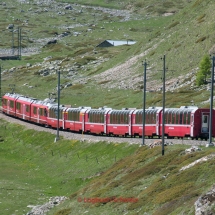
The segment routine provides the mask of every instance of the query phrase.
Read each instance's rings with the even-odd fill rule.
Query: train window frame
[[[25,110],[27,113],[30,113],[30,105],[26,105]]]
[[[171,124],[172,120],[172,112],[169,111],[168,114],[169,115],[168,118],[168,124]]]
[[[20,111],[21,109],[21,104],[22,103],[18,102],[16,104],[16,109]]]
[[[33,114],[35,114],[36,116],[37,112],[37,107],[34,106],[33,109]]]
[[[12,100],[10,100],[9,105],[10,108],[14,108],[14,101]]]
[[[39,116],[43,116],[43,108],[39,108]]]
[[[190,124],[194,122],[194,118],[192,114],[191,113],[190,111],[187,117],[187,124]]]

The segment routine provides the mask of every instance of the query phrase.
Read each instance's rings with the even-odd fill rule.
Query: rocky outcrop
[[[215,184],[212,189],[210,189],[212,190],[203,195],[199,197],[197,201],[195,203],[195,215],[214,215],[215,201]]]
[[[33,209],[25,215],[45,215],[49,210],[58,205],[67,199],[67,197],[63,196],[57,196],[55,197],[51,197],[49,200],[49,202],[42,205],[39,205],[35,206],[29,205],[26,207],[31,208]]]

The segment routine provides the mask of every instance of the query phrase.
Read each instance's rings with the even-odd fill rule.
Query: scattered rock
[[[162,140],[158,140],[154,142],[149,145],[150,148],[154,148],[156,146],[161,146],[162,144]],[[172,142],[166,142],[166,141],[165,139],[164,146],[170,145],[174,145],[173,144]]]
[[[203,195],[199,197],[197,201],[196,201],[194,205],[195,205],[195,215],[212,215],[214,214],[215,200],[215,186],[213,186],[212,190]]]
[[[56,44],[57,43],[57,39],[51,39],[53,40],[49,40],[47,43],[47,45],[52,44]]]
[[[68,10],[72,10],[73,9],[71,5],[66,5],[64,9]]]
[[[13,29],[14,28],[14,24],[9,24],[7,28],[8,29]]]
[[[205,162],[215,157],[215,154],[211,154],[211,155],[206,156],[199,159],[193,162],[186,166],[182,167],[179,171],[183,171],[194,166],[195,165],[199,163]]]
[[[193,146],[190,148],[185,150],[186,155],[188,153],[192,153],[197,151],[201,151],[201,149],[197,146]]]
[[[26,207],[31,208],[33,209],[25,215],[42,215],[46,214],[49,210],[58,205],[67,199],[68,199],[67,197],[63,196],[55,196],[57,197],[52,197],[50,198],[48,203],[46,203],[43,205],[36,205],[38,206],[29,205]]]

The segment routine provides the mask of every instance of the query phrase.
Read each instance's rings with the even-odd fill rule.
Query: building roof
[[[106,40],[102,42],[98,45],[95,47],[108,47],[113,46],[128,45],[132,45],[136,43],[136,41],[132,41],[126,40],[128,41],[116,40]]]

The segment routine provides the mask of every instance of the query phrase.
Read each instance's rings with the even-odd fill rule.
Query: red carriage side
[[[55,105],[53,104],[52,103],[48,101],[34,100],[32,104],[31,105],[31,120],[32,122],[47,126],[48,125],[47,120],[48,114],[48,110],[51,105]]]
[[[170,138],[179,137],[177,138],[189,137],[199,139],[197,138],[207,139],[209,135],[209,120],[210,110],[208,109],[203,109],[193,106],[183,106],[179,108],[169,108],[165,109],[165,136],[169,137]],[[161,114],[160,123],[160,137],[162,134],[162,121],[163,113]],[[212,133],[213,137],[215,133],[215,128],[214,128]],[[215,118],[214,113],[214,109],[213,112],[213,121]]]
[[[165,111],[165,120],[164,118],[165,126],[164,131],[166,136],[170,138],[178,137],[182,138],[183,137],[190,137],[191,131],[191,118],[197,107],[190,107],[188,108],[183,107],[179,108],[166,108]],[[160,130],[159,132],[161,137],[162,133],[162,124],[163,110],[161,115],[160,122]]]
[[[3,113],[13,116],[16,116],[16,100],[22,95],[16,94],[6,93],[2,98],[2,109]]]
[[[193,117],[191,120],[191,135],[190,135],[192,139],[196,138],[197,139],[199,138],[207,140],[209,136],[209,125],[210,113],[210,109],[202,108],[198,108],[200,109],[195,109],[197,110],[193,113]],[[215,137],[215,124],[213,123],[212,126],[212,137]],[[213,122],[215,122],[215,110],[213,110],[212,117],[212,122]]]
[[[160,116],[162,109],[158,107],[151,107],[145,110],[145,136],[151,137],[155,136],[159,136],[159,122]],[[142,109],[140,110],[135,110],[132,115],[132,136],[142,136],[143,126],[143,111]]]
[[[64,128],[67,130],[75,131],[76,132],[80,132],[84,131],[85,125],[85,113],[88,109],[84,107],[80,107],[78,108],[69,108],[64,111]]]
[[[85,118],[85,132],[89,133],[100,134],[106,134],[107,126],[107,116],[108,112],[112,110],[111,108],[101,108],[99,109],[89,109],[86,111]]]
[[[49,127],[56,128],[58,127],[58,105],[54,104],[56,105],[51,105],[48,110],[47,124]],[[59,128],[61,129],[65,129],[65,121],[64,114],[67,108],[68,107],[61,106],[60,104],[59,111]]]
[[[21,118],[21,119],[30,121],[31,117],[31,105],[36,99],[31,98],[23,96],[21,96],[16,99],[16,117]]]
[[[105,132],[109,135],[114,135],[119,136],[117,135],[126,136],[131,135],[132,123],[131,119],[133,111],[135,110],[112,110],[107,113],[107,132]]]

